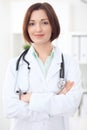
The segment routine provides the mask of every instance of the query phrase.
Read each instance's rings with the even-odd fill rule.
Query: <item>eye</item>
[[[46,25],[49,24],[49,23],[50,22],[46,21],[41,22]]]
[[[36,24],[34,22],[30,22],[29,25],[30,26],[34,26]]]

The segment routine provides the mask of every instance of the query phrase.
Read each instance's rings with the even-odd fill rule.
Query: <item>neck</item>
[[[40,59],[44,62],[45,62],[47,58],[50,54],[53,48],[53,45],[50,43],[46,44],[43,45],[41,44],[42,45],[38,44],[40,45],[34,44],[34,47]]]

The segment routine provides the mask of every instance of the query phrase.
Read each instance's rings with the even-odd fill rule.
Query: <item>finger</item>
[[[64,88],[64,92],[68,92],[74,85],[74,82],[67,82],[66,88],[65,86]]]
[[[64,86],[64,87],[60,92],[61,95],[62,93],[65,94],[74,86],[74,82],[68,81],[67,81],[65,85]]]
[[[74,86],[74,82],[72,81],[67,81],[65,85],[65,87],[68,87],[66,88]]]
[[[74,82],[72,81],[66,81],[66,82],[63,89],[57,94],[63,94],[61,93],[65,94],[74,86]]]

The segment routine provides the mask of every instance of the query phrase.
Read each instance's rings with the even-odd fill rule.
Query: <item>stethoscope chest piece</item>
[[[57,85],[59,89],[63,89],[64,85],[65,85],[65,81],[64,78],[59,78],[59,80],[57,84]]]

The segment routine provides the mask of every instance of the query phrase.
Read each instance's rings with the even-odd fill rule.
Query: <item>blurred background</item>
[[[61,32],[60,36],[57,40],[57,44],[61,50],[65,53],[74,57],[78,62],[79,63],[82,75],[82,84],[83,92],[82,101],[80,106],[78,110],[73,117],[70,118],[70,130],[77,130],[75,129],[82,130],[87,130],[87,75],[87,26],[87,0],[45,0],[47,1],[42,0],[41,2],[49,2],[54,8],[58,16],[60,23],[61,28]],[[9,130],[10,126],[10,120],[6,119],[3,114],[2,99],[2,91],[4,80],[6,70],[9,60],[14,57],[20,54],[20,53],[23,49],[24,44],[26,44],[23,38],[22,33],[22,26],[24,15],[26,11],[26,10],[31,4],[36,2],[40,2],[40,0],[0,0],[0,130]]]

